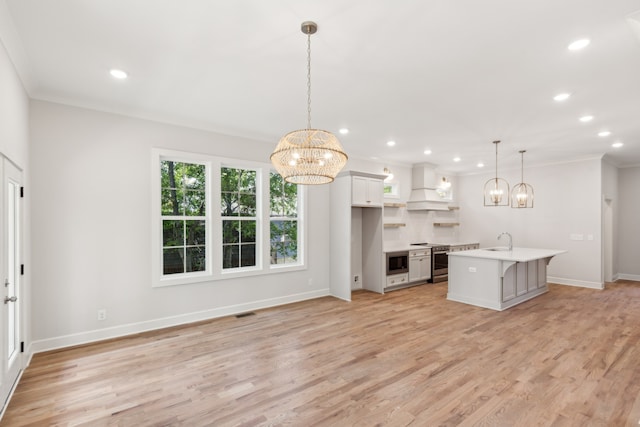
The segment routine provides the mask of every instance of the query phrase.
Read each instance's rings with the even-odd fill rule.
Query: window
[[[222,249],[222,269],[229,269],[256,266],[257,252],[256,248],[257,238],[257,199],[256,170],[221,167],[221,205]]]
[[[286,183],[267,163],[254,162],[154,148],[152,159],[152,206],[153,286],[167,286],[212,281],[236,277],[277,273],[305,268],[304,186]]]
[[[161,204],[162,226],[162,269],[163,275],[181,274],[191,272],[201,272],[206,270],[207,262],[207,251],[206,244],[207,240],[206,183],[206,165],[163,160],[160,164],[161,174]]]
[[[298,222],[297,218],[298,202],[298,188],[296,184],[287,183],[278,173],[270,172],[270,263],[273,265],[284,264],[294,264],[298,262]]]

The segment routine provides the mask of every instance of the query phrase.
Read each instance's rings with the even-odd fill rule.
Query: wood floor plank
[[[356,292],[351,303],[328,297],[259,311],[253,316],[224,318],[130,336],[83,346],[36,354],[24,374],[0,424],[6,426],[303,426],[638,426],[640,416],[640,282],[619,281],[602,291],[556,285],[546,294],[501,313],[446,300],[447,282],[410,288],[383,295],[367,292]]]

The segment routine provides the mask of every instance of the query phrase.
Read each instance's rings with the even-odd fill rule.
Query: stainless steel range
[[[448,256],[447,254],[450,250],[450,245],[438,244],[426,243],[413,243],[412,245],[431,246],[431,277],[430,282],[434,283],[446,281],[448,280]]]

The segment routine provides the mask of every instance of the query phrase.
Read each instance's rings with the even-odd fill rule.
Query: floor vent
[[[241,313],[236,315],[235,317],[237,318],[241,318],[251,316],[256,314],[253,312],[247,312],[245,313]]]

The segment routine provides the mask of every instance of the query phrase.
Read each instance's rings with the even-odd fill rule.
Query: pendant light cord
[[[498,187],[498,145],[499,141],[496,141],[494,142],[495,146],[495,155],[496,159],[495,166],[496,172],[495,181],[495,185],[497,189]]]
[[[308,115],[307,120],[307,129],[311,129],[311,34],[308,34],[307,47],[307,93],[308,97],[307,104],[307,111]]]

